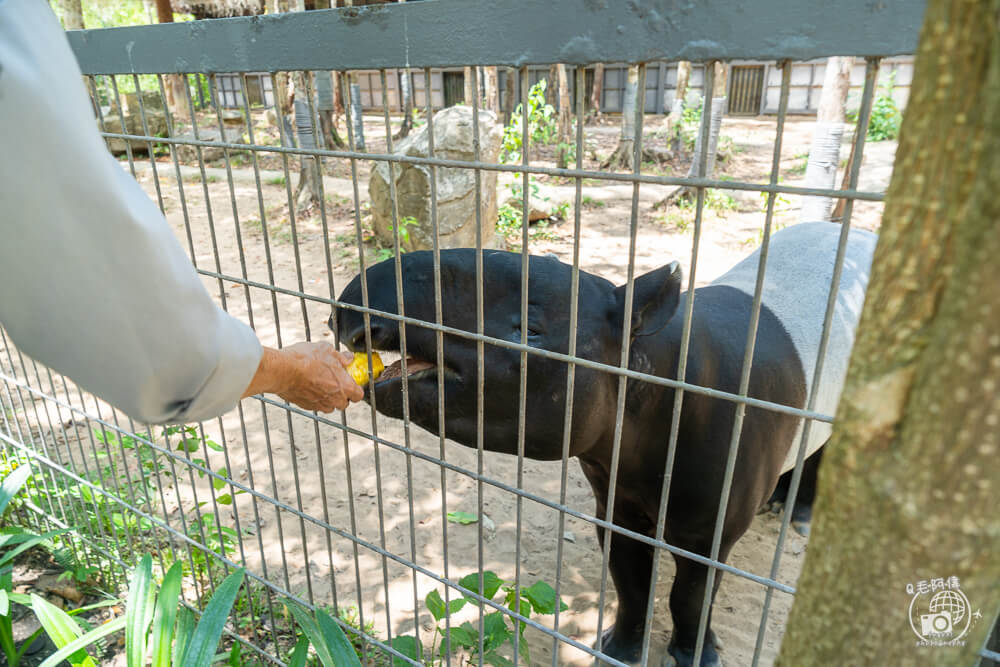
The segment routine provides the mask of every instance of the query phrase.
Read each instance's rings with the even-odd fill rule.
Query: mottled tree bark
[[[629,65],[622,106],[621,132],[618,145],[611,155],[601,164],[602,168],[618,168],[629,170],[634,169],[634,150],[636,101],[638,89],[639,65]]]
[[[604,63],[597,63],[594,68],[594,78],[590,98],[590,114],[592,118],[600,118],[602,114],[602,97],[604,73]]]
[[[473,102],[473,99],[477,92],[473,84],[473,78],[472,67],[465,67],[463,72],[464,90],[464,104],[471,107]]]
[[[166,103],[171,114],[175,120],[191,120],[186,100],[186,89],[187,83],[186,76],[178,74],[169,74],[165,76],[167,98]],[[157,19],[159,23],[172,23],[174,19],[170,0],[156,0]]]
[[[805,187],[833,189],[839,165],[840,147],[844,129],[845,108],[848,94],[853,57],[831,57],[827,60],[825,73],[805,176]],[[800,215],[801,221],[829,221],[833,200],[828,197],[803,197]]]
[[[485,88],[484,103],[484,108],[499,114],[498,67],[485,67],[484,88]]]
[[[565,64],[558,64],[556,68],[559,93],[558,127],[557,168],[567,168],[569,149],[571,145],[571,106],[567,73]]]
[[[65,30],[80,30],[85,29],[82,10],[81,0],[60,0],[60,5],[63,16],[63,26]]]
[[[987,634],[1000,600],[1000,516],[997,509],[1000,451],[1000,280],[996,265],[1000,252],[1000,108],[1000,0],[931,1],[928,6],[868,294],[833,435],[820,474],[817,511],[808,552],[781,652],[779,664],[970,665]],[[973,609],[983,613],[959,646],[919,646],[909,623],[910,583],[956,576]]]

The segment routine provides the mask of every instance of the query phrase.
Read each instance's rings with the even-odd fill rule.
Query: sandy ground
[[[291,507],[432,572],[457,578],[484,567],[509,580],[558,582],[569,609],[559,617],[559,631],[586,645],[593,643],[597,631],[603,564],[594,529],[586,522],[569,516],[560,537],[558,512],[528,499],[519,505],[514,495],[487,482],[480,488],[470,474],[478,469],[477,453],[448,441],[443,457],[462,471],[443,471],[439,465],[361,436],[344,437],[341,429],[249,399],[242,410],[204,426],[211,438],[226,445],[232,478]],[[297,221],[298,254],[291,242],[285,185],[277,183],[281,171],[262,174],[273,277],[269,273],[253,171],[244,166],[235,172],[232,198],[224,169],[210,168],[206,185],[193,168],[182,170],[183,207],[172,163],[158,162],[161,190],[168,219],[186,249],[190,232],[198,267],[241,277],[241,247],[248,279],[327,298],[339,292],[358,270],[351,180],[327,176],[330,277],[320,216]],[[431,590],[444,591],[439,583],[344,537],[249,494],[238,495],[233,506],[212,505],[210,484],[181,472],[156,513],[180,531],[181,514],[193,515],[195,489],[205,511],[217,507],[223,522],[243,530],[242,548],[231,555],[256,573],[319,604],[360,607],[366,621],[374,621],[378,637],[412,633],[416,623],[425,646],[430,644],[431,618],[422,601]],[[616,281],[624,280],[628,249],[632,186],[607,182],[585,184],[583,194],[598,202],[582,209],[581,267]],[[331,309],[325,304],[226,282],[220,289],[231,313],[254,324],[264,344],[330,337],[325,324]],[[706,214],[698,262],[698,283],[710,281],[756,246],[764,220],[759,193],[734,193],[736,210]],[[763,586],[735,576],[725,576],[716,601],[713,622],[727,665],[745,665],[751,661],[765,593]],[[641,273],[675,259],[689,270],[693,232],[651,208],[669,189],[643,185],[640,190],[636,267]],[[726,120],[722,131],[740,151],[722,169],[736,177],[766,181],[774,132],[773,120]],[[346,410],[346,425],[432,457],[439,457],[441,442],[423,430],[372,414],[362,403]],[[781,518],[762,514],[734,549],[730,564],[765,577],[771,568]],[[524,490],[547,499],[559,499],[560,463],[524,462]],[[666,602],[673,574],[672,558],[662,557],[654,626],[654,656],[663,652],[671,627]],[[884,189],[888,183],[894,144],[868,144],[861,188]],[[763,647],[763,665],[774,661],[792,598],[781,592],[774,594]],[[575,459],[569,463],[567,506],[588,515],[595,511],[590,489]],[[791,119],[786,132],[783,155],[786,164],[800,164],[809,145],[810,122]],[[805,540],[791,533],[784,547],[777,579],[794,585],[806,547]],[[514,457],[487,453],[482,462],[485,478],[514,486],[518,468]],[[532,243],[532,252],[552,252],[571,262],[572,224],[553,227],[556,238]],[[552,664],[552,639],[529,628],[530,664]],[[445,522],[445,511],[477,512],[480,491],[486,523],[480,551],[479,524],[461,525]],[[573,200],[573,184],[543,183],[541,192],[553,202]],[[880,205],[857,205],[855,222],[869,228],[877,227]],[[779,200],[777,223],[797,222],[798,198]],[[557,664],[582,665],[589,662],[581,651],[562,645]],[[138,180],[155,197],[150,161],[137,158]],[[616,595],[609,577],[604,605],[604,628],[612,621]],[[587,130],[598,144],[618,131],[608,126]],[[223,453],[206,452],[213,471],[227,464]],[[361,165],[361,198],[366,200],[368,165]],[[218,280],[205,279],[209,292],[221,299]],[[474,610],[461,611],[459,620],[475,620]],[[538,622],[551,626],[554,618],[541,615]],[[562,562],[556,561],[561,538]]]

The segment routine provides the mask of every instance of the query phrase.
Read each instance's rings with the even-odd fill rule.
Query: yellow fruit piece
[[[363,387],[367,385],[369,381],[368,372],[368,355],[364,353],[354,353],[354,359],[347,368],[348,371],[357,384]],[[373,379],[377,380],[384,370],[384,365],[378,353],[374,351],[371,358],[372,364]]]

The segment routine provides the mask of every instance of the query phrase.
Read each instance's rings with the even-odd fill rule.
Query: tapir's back
[[[807,392],[812,386],[841,228],[838,224],[823,222],[797,224],[775,233],[770,240],[762,301],[786,329],[797,351],[806,378]],[[831,329],[814,408],[818,412],[833,416],[845,378],[855,330],[861,313],[877,236],[865,230],[850,230]],[[759,249],[711,284],[734,287],[752,296],[755,288],[760,253]],[[821,422],[812,422],[807,453],[815,452],[830,437],[831,425]],[[782,470],[786,471],[793,467],[802,429],[801,425]]]

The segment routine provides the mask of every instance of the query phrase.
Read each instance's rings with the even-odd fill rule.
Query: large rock
[[[197,146],[189,144],[175,144],[178,159],[183,162],[198,162]],[[226,143],[242,143],[243,128],[224,126],[224,139],[221,140]],[[224,149],[220,147],[206,147],[201,147],[202,158],[206,163],[224,158]],[[221,135],[217,128],[199,128],[197,140],[209,142],[219,142]],[[174,136],[180,140],[196,140],[193,131],[187,131]],[[230,156],[239,151],[231,150]]]
[[[441,247],[474,247],[476,243],[475,172],[471,169],[438,167],[436,181],[438,230]],[[414,218],[417,223],[406,225],[400,236],[403,248],[408,251],[433,248],[433,229],[431,225],[431,166],[422,164],[392,163],[392,171],[396,186],[399,218]],[[438,112],[433,119],[435,157],[452,160],[473,161],[473,115],[471,107],[455,106]],[[389,185],[390,163],[378,162],[372,170],[369,186],[374,232],[382,243],[388,246],[393,245],[392,204]],[[481,217],[483,228],[482,238],[484,247],[494,247],[497,215],[497,172],[482,170],[481,175]],[[480,162],[496,162],[500,151],[503,129],[493,112],[479,111]],[[395,154],[418,157],[429,156],[427,125],[395,145]]]
[[[149,108],[145,109],[145,118],[146,124],[144,128],[142,115],[138,109],[126,110],[120,117],[116,106],[103,115],[104,124],[103,130],[110,133],[167,137],[167,123],[164,111]],[[108,139],[109,150],[116,156],[126,152],[126,140],[116,137]],[[146,140],[133,139],[128,141],[133,153],[147,153],[150,143]],[[124,132],[121,120],[124,116]],[[98,128],[102,129],[99,123]]]

